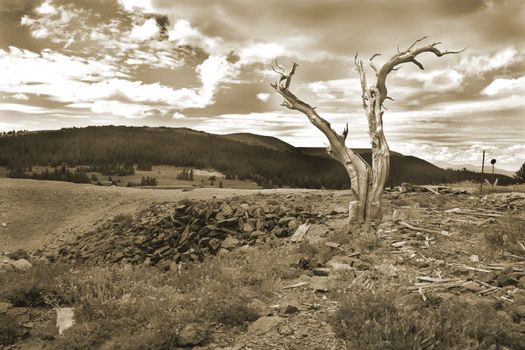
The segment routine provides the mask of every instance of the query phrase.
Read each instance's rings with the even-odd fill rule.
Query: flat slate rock
[[[262,317],[253,323],[248,327],[248,332],[253,334],[260,335],[267,333],[275,329],[285,321],[282,318],[277,316],[265,316],[267,317]]]

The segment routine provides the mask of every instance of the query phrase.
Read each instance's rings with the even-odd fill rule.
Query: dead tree
[[[296,72],[298,64],[294,62],[290,71],[286,74],[285,70],[276,63],[274,71],[280,75],[280,79],[271,85],[284,99],[282,106],[301,112],[307,116],[310,122],[320,130],[327,137],[329,144],[327,151],[332,157],[343,165],[347,172],[351,183],[352,200],[349,205],[349,218],[351,222],[375,221],[382,219],[381,205],[386,181],[388,177],[390,164],[390,151],[384,134],[383,127],[384,101],[393,99],[389,97],[386,82],[388,74],[399,69],[405,63],[413,63],[421,69],[425,67],[416,59],[421,53],[429,52],[439,57],[449,54],[456,54],[464,51],[441,51],[437,47],[441,42],[435,42],[427,46],[415,47],[427,37],[423,37],[417,40],[405,50],[401,51],[398,46],[397,51],[380,69],[372,61],[381,54],[374,54],[369,60],[369,64],[376,76],[376,84],[368,86],[365,71],[362,60],[355,56],[355,65],[359,74],[362,93],[362,104],[367,116],[372,154],[372,162],[371,166],[357,153],[346,147],[345,143],[348,135],[348,123],[341,134],[337,133],[328,122],[317,113],[316,109],[300,99],[289,90],[293,77]]]

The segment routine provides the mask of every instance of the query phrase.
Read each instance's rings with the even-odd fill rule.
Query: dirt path
[[[119,187],[104,187],[91,185],[75,184],[63,182],[0,178],[0,251],[8,251],[20,248],[27,249],[37,249],[50,240],[72,232],[82,232],[91,228],[99,223],[120,213],[126,213],[133,214],[157,202],[176,201],[183,199],[208,199],[214,197],[221,198],[244,195],[252,195],[258,193],[297,192],[302,190],[250,190],[207,188],[200,188],[189,191],[158,189],[142,189]]]

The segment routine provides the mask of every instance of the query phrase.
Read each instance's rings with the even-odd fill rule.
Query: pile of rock
[[[18,250],[5,254],[0,253],[0,271],[10,270],[12,271],[19,270],[19,271],[28,269],[32,267],[32,265],[29,261],[29,254],[25,250],[19,249]]]
[[[74,261],[82,261],[157,265],[167,268],[181,262],[200,261],[206,256],[233,249],[237,246],[256,243],[272,236],[282,238],[291,236],[300,225],[307,220],[314,221],[318,216],[298,205],[285,205],[279,202],[260,200],[249,203],[245,200],[232,199],[228,201],[205,201],[195,202],[185,201],[174,204],[158,204],[140,214],[134,219],[129,216],[117,216],[111,221],[99,227],[96,231],[77,237],[76,241],[65,243],[52,254],[47,254],[48,259],[64,259]]]

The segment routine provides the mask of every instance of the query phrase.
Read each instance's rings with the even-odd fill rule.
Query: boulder
[[[341,205],[331,205],[328,210],[330,215],[342,214],[346,214],[349,212],[349,208]]]
[[[179,333],[177,339],[177,345],[183,347],[187,347],[191,346],[192,347],[201,344],[206,341],[209,337],[209,330],[205,325],[197,323],[188,323]]]
[[[275,316],[268,316],[266,317],[261,317],[256,321],[251,324],[248,328],[248,332],[256,335],[260,335],[265,334],[275,329],[285,321],[281,317]]]
[[[15,269],[20,270],[26,270],[31,268],[32,266],[32,264],[28,261],[25,259],[19,259],[17,260],[12,260],[10,263]]]
[[[419,203],[415,203],[415,204],[409,207],[399,208],[395,209],[393,215],[393,221],[400,221],[421,220],[421,213],[419,205]]]
[[[29,255],[25,250],[21,249],[18,249],[14,251],[5,255],[9,258],[13,260],[26,259],[26,260],[29,259]]]

